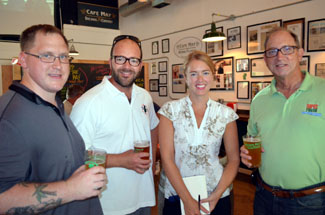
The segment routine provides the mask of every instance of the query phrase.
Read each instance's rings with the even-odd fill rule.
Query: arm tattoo
[[[62,201],[60,198],[56,200],[50,200],[47,202],[43,202],[39,205],[32,205],[24,207],[20,207],[12,208],[7,211],[5,215],[33,215],[38,214],[45,211],[52,209],[61,205]]]
[[[44,191],[43,189],[47,187],[47,185],[45,184],[36,184],[35,187],[36,189],[34,193],[33,192],[33,196],[36,196],[36,200],[37,199],[39,203],[42,203],[42,199],[48,197],[48,195],[55,196],[56,196],[56,192]]]

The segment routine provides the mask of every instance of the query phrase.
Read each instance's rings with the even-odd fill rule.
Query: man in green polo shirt
[[[304,52],[300,46],[296,35],[282,28],[277,28],[270,33],[265,42],[265,48],[264,59],[269,70],[275,75],[271,85],[261,91],[255,96],[251,105],[248,127],[248,134],[261,136],[263,151],[254,203],[254,215],[280,215],[284,214],[293,215],[325,215],[325,209],[325,95],[325,80],[312,76],[307,72],[302,72],[299,64]],[[251,168],[250,157],[246,148],[242,145],[241,150],[242,162]]]

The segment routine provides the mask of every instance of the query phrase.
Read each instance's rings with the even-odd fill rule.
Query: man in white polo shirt
[[[114,38],[111,54],[110,65],[112,73],[112,77],[105,76],[101,83],[89,90],[76,102],[71,115],[72,120],[85,141],[87,147],[93,146],[107,150],[107,157],[106,170],[108,178],[108,183],[100,198],[104,214],[109,215],[140,214],[146,215],[151,213],[151,207],[155,205],[155,200],[154,183],[152,171],[152,166],[155,162],[155,156],[157,140],[157,126],[159,121],[155,113],[151,96],[147,91],[135,85],[134,82],[142,67],[142,55],[141,44],[138,38],[128,35],[122,35]],[[149,153],[142,152],[138,153],[134,153],[134,140],[136,135],[140,135],[141,139],[145,139],[151,141],[150,160],[140,159],[149,156]]]

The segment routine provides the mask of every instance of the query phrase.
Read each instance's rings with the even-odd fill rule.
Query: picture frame
[[[157,63],[156,62],[152,62],[151,65],[151,74],[157,74]]]
[[[168,93],[167,92],[167,86],[159,86],[159,96],[163,97],[167,97]]]
[[[314,20],[308,21],[307,43],[307,51],[309,52],[320,51],[324,51],[325,49],[325,19],[317,19],[319,20]]]
[[[315,76],[320,77],[325,79],[325,63],[316,63],[315,66]]]
[[[186,84],[185,73],[184,69],[185,69],[183,64],[173,64],[172,67],[172,92],[175,93],[186,93],[187,89]]]
[[[166,84],[167,84],[167,74],[159,74],[159,85]]]
[[[159,72],[167,72],[167,61],[160,61],[158,64],[158,68]]]
[[[152,92],[158,92],[158,79],[150,79],[149,82],[149,90]]]
[[[310,70],[310,56],[308,55],[304,55],[306,56],[303,56],[301,61],[299,62],[300,66],[300,70],[303,72],[309,72]]]
[[[217,42],[205,42],[206,53],[209,55],[218,56],[223,56],[223,41],[219,41]],[[223,27],[219,27],[215,29],[220,32],[223,32]],[[209,29],[204,32],[207,33],[211,32],[211,29]]]
[[[159,45],[158,41],[154,41],[153,43],[152,41],[152,55],[157,55],[159,52]]]
[[[273,75],[269,69],[268,69],[266,65],[263,57],[259,57],[261,58],[252,58],[251,61],[251,73],[250,73],[252,78],[257,77],[272,77]]]
[[[269,81],[263,81],[265,82],[259,81],[261,82],[251,82],[251,102],[253,99],[259,91],[260,91],[271,84],[271,82]]]
[[[234,90],[234,65],[233,57],[219,58],[214,57],[216,56],[212,56],[211,58],[214,63],[215,67],[215,71],[214,76],[213,85],[210,90]]]
[[[169,53],[170,48],[169,43],[169,39],[168,38],[166,39],[162,39],[162,53]]]
[[[237,99],[249,99],[249,81],[238,81],[237,84]]]
[[[282,25],[282,20],[276,20],[274,21],[266,22],[247,26],[247,41],[246,45],[247,51],[247,55],[257,54],[261,54],[265,51],[264,46],[267,34],[274,29],[274,28],[279,27]]]
[[[250,62],[249,58],[242,58],[240,59],[236,59],[236,72],[249,72],[250,70]]]
[[[238,26],[236,27],[235,27],[227,29],[227,49],[229,50],[234,49],[241,48],[241,28],[242,27]]]
[[[298,18],[300,19],[295,19],[291,20],[283,21],[283,27],[290,31],[296,35],[297,35],[300,45],[301,48],[304,48],[305,40],[305,18]]]

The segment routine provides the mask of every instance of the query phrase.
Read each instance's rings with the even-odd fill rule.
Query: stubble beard
[[[134,82],[135,82],[136,76],[132,79],[130,81],[126,80],[126,81],[118,76],[118,73],[127,72],[129,72],[133,74],[135,73],[135,71],[127,69],[121,69],[115,70],[113,67],[112,69],[112,76],[115,82],[121,86],[125,88],[131,88]]]

